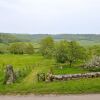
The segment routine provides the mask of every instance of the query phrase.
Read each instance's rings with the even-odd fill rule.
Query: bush
[[[24,43],[20,42],[18,43],[14,43],[10,45],[9,49],[10,53],[15,54],[33,54],[34,52],[34,48],[32,44],[30,43]]]

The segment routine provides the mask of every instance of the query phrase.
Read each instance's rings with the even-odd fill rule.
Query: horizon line
[[[0,32],[0,34],[19,34],[23,35],[21,34],[25,35],[23,34],[32,35],[62,35],[60,34],[64,35],[62,34],[69,35],[100,35],[100,33],[16,33],[10,32],[12,33],[8,32]]]

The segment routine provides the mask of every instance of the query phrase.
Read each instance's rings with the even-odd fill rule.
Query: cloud
[[[98,33],[100,32],[99,28],[100,24],[100,16],[99,12],[100,6],[100,0],[0,0],[0,31],[6,32],[31,33],[58,33],[62,32],[75,33],[81,32],[79,33],[93,33],[97,32]]]

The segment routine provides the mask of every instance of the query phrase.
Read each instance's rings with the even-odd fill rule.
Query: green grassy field
[[[87,93],[100,93],[100,78],[88,79],[83,79],[75,80],[65,81],[47,82],[38,82],[36,77],[37,73],[41,72],[45,72],[46,74],[52,67],[54,75],[55,74],[60,74],[77,73],[83,73],[87,72],[87,71],[79,67],[67,67],[67,66],[62,69],[57,68],[55,61],[52,59],[46,59],[42,57],[42,56],[38,54],[30,55],[19,55],[3,54],[4,55],[0,55],[0,70],[1,68],[0,75],[0,94],[15,93],[15,94],[17,93],[24,94],[28,93],[41,94],[57,93],[58,94],[67,94],[72,93],[70,94]],[[14,70],[19,69],[21,69],[27,66],[32,66],[33,68],[26,76],[20,79],[20,81],[18,81],[15,83],[11,85],[3,85],[2,83],[4,75],[2,69],[8,64],[12,64],[14,66]]]

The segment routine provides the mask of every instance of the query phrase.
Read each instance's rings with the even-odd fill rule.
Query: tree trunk
[[[72,65],[72,61],[69,61],[70,65],[71,68]]]

